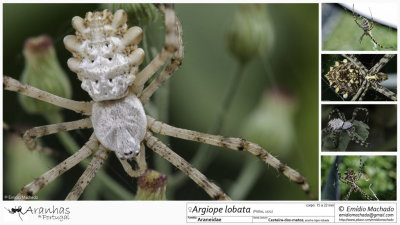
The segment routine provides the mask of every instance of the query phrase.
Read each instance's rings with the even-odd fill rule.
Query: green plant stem
[[[227,92],[219,109],[215,120],[210,129],[208,129],[208,133],[215,134],[219,134],[225,124],[227,115],[233,101],[236,92],[240,83],[246,64],[239,64],[235,74],[231,82]],[[201,171],[207,168],[210,163],[212,163],[213,159],[217,156],[218,152],[216,151],[209,151],[210,146],[205,144],[201,144],[192,160],[191,160],[190,164],[195,167]],[[169,189],[172,189],[182,184],[187,178],[183,173],[178,173],[170,177],[169,182]]]
[[[168,122],[169,116],[169,104],[170,86],[169,82],[165,82],[154,94],[153,99],[158,120],[165,122]],[[146,53],[145,63],[146,65],[151,62],[151,58],[155,58],[157,53],[156,54],[150,49],[151,43],[149,31],[145,26],[143,29],[143,38],[142,40],[143,44],[143,48]],[[156,171],[161,171],[165,174],[170,175],[172,171],[169,163],[164,159],[157,155],[156,155],[154,159],[154,166]],[[164,143],[168,145],[169,143],[169,139],[167,136],[157,135],[158,138]]]
[[[96,175],[96,176],[101,183],[121,199],[134,199],[134,195],[121,186],[114,180],[107,175],[104,171],[100,170]],[[70,135],[69,133],[65,132],[58,132],[57,136],[61,143],[71,155],[75,153],[80,147]],[[62,114],[58,112],[56,113],[51,113],[45,115],[46,120],[52,124],[64,122]],[[89,162],[85,160],[80,163],[85,169]]]
[[[154,96],[154,101],[157,109],[158,115],[158,119],[161,121],[168,122],[169,114],[169,100],[170,86],[169,82],[165,82],[157,91]],[[169,176],[170,176],[172,172],[170,164],[163,158],[157,155],[154,159],[154,164],[156,172],[157,171],[161,171]],[[161,141],[167,145],[169,144],[169,140],[168,136],[157,135],[159,136],[158,137]]]
[[[148,37],[147,32],[147,28],[145,27],[141,28],[143,29],[143,36],[142,40],[143,46],[144,51],[148,53],[146,55],[145,53],[145,58],[146,66],[150,61],[150,50],[148,44],[147,35]]]
[[[248,158],[246,161],[244,166],[235,182],[235,185],[232,185],[230,189],[228,190],[229,196],[233,199],[235,199],[239,200],[244,199],[251,190],[252,186],[253,187],[261,173],[262,169],[264,165],[262,162],[254,162],[254,158]]]

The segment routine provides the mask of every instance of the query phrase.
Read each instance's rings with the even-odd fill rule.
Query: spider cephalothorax
[[[126,24],[127,16],[123,10],[118,10],[114,15],[108,10],[104,10],[103,12],[87,13],[84,19],[77,16],[73,18],[72,24],[76,31],[76,35],[69,35],[64,38],[64,43],[67,49],[73,53],[73,57],[68,60],[68,65],[71,70],[77,73],[78,77],[82,82],[81,86],[95,101],[114,100],[122,98],[128,94],[128,87],[133,83],[138,67],[142,62],[144,58],[144,51],[136,45],[142,40],[142,30],[138,27],[132,27],[128,29]]]
[[[339,181],[343,183],[344,184],[350,185],[350,189],[345,198],[346,202],[349,198],[351,193],[354,192],[360,192],[362,196],[368,200],[373,200],[370,196],[363,191],[358,185],[358,183],[361,178],[363,174],[363,164],[361,159],[360,157],[360,162],[358,172],[357,174],[353,169],[349,168],[348,167],[344,173],[344,178],[342,175],[339,170],[337,163],[336,165],[336,169],[338,176]]]
[[[353,112],[353,116],[350,120],[346,120],[345,115],[337,109],[334,109],[329,115],[329,121],[327,127],[322,131],[331,135],[334,136],[329,139],[336,145],[338,140],[343,132],[346,132],[352,141],[358,143],[362,146],[366,147],[369,145],[365,141],[358,137],[354,124],[354,121],[359,111],[364,111],[365,113],[365,119],[363,120],[367,120],[368,116],[368,110],[365,108],[355,108]],[[339,116],[336,118],[332,118],[335,113]]]
[[[331,66],[329,72],[325,76],[329,83],[330,87],[334,88],[335,92],[341,95],[345,99],[353,96],[351,100],[353,101],[357,100],[362,101],[369,88],[371,88],[392,100],[397,101],[396,94],[381,85],[380,83],[388,79],[387,74],[378,71],[387,64],[394,55],[384,55],[373,67],[368,70],[354,55],[348,55],[344,54],[345,59],[341,61],[336,61],[334,66]]]
[[[372,12],[370,10],[371,16],[371,21],[364,17],[360,17],[362,18],[361,23],[359,23],[357,18],[354,12],[354,3],[353,5],[353,17],[355,22],[364,32],[361,36],[359,41],[362,42],[364,36],[366,35],[370,37],[375,47],[374,47],[375,49],[377,45],[378,46],[381,48],[383,48],[383,46],[376,41],[373,36],[371,31],[374,27],[374,21],[372,16]]]

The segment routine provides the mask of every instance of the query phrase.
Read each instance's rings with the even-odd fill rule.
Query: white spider
[[[138,27],[126,28],[127,15],[123,10],[117,10],[113,16],[107,9],[102,12],[87,13],[85,18],[73,17],[72,24],[76,31],[76,35],[67,36],[64,40],[65,46],[74,56],[68,60],[68,67],[76,73],[82,82],[81,86],[94,100],[90,102],[80,102],[59,97],[22,83],[7,76],[3,77],[4,89],[16,92],[89,116],[81,120],[37,127],[27,130],[23,137],[29,148],[36,148],[35,138],[60,132],[93,127],[94,132],[87,143],[77,152],[27,185],[20,191],[19,196],[32,196],[45,186],[89,156],[98,148],[86,170],[76,183],[66,199],[70,200],[79,198],[88,184],[105,161],[111,151],[115,152],[126,172],[133,177],[139,177],[147,168],[145,157],[145,145],[160,155],[182,171],[209,194],[213,199],[226,200],[231,199],[219,187],[210,181],[201,173],[154,136],[152,132],[173,137],[194,141],[241,151],[247,151],[255,155],[301,186],[306,193],[311,196],[308,183],[300,173],[282,163],[258,145],[239,138],[235,138],[212,135],[173,127],[167,124],[160,122],[145,114],[143,107],[152,95],[178,68],[181,64],[183,57],[182,28],[179,20],[176,16],[171,4],[161,4],[157,6],[165,16],[166,35],[164,48],[142,71],[138,72],[138,67],[142,63],[144,56],[143,50],[137,47],[142,37],[142,30]],[[157,77],[144,89],[145,84],[169,59],[170,61]],[[133,160],[137,162],[138,167],[135,171],[126,160]]]
[[[365,114],[365,120],[369,119],[368,118],[368,110],[365,108],[358,108],[358,107],[354,109],[352,118],[350,120],[346,120],[344,113],[340,112],[340,110],[336,108],[337,109],[332,110],[329,115],[329,121],[327,127],[323,129],[323,133],[333,134],[334,138],[330,138],[332,142],[336,145],[338,145],[337,140],[340,136],[341,133],[346,132],[352,141],[354,141],[362,146],[367,147],[369,143],[367,143],[358,137],[356,133],[356,129],[354,125],[354,121],[359,111],[363,111]],[[338,118],[332,118],[335,113],[337,114]]]

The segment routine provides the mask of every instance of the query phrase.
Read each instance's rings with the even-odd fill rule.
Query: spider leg
[[[368,35],[374,43],[380,47],[380,48],[384,48],[383,47],[380,43],[378,43],[374,37],[372,35],[370,31],[364,33],[364,34]]]
[[[138,168],[135,170],[133,170],[131,165],[126,159],[124,160],[117,157],[120,161],[125,171],[129,176],[134,177],[138,177],[142,175],[147,169],[147,164],[145,158],[145,147],[143,143],[142,142],[141,147],[138,156],[133,158],[136,161],[137,165]]]
[[[338,132],[334,132],[334,133],[333,137],[329,137],[329,140],[333,143],[336,148],[338,144],[338,140],[340,137],[340,133]]]
[[[358,180],[356,181],[360,180],[361,177],[363,173],[363,164],[362,159],[360,156],[360,161],[358,173]]]
[[[134,82],[132,86],[132,90],[136,93],[140,93],[143,89],[145,82],[150,79],[152,75],[156,73],[177,50],[178,48],[178,36],[176,26],[175,28],[176,22],[176,16],[172,4],[160,4],[157,5],[161,12],[163,12],[165,17],[165,27],[166,31],[165,44],[164,48],[161,51],[142,71],[138,73]]]
[[[388,98],[389,98],[394,101],[397,101],[397,98],[395,93],[382,86],[378,84],[374,84],[372,87],[374,90],[380,93]]]
[[[243,139],[239,138],[233,138],[214,135],[207,134],[189,130],[174,127],[156,120],[148,115],[147,118],[148,129],[156,133],[186,140],[194,141],[216,146],[227,148],[234,150],[241,151],[247,151],[256,156],[282,173],[290,180],[295,182],[300,185],[305,193],[312,199],[312,195],[309,189],[309,185],[305,177],[295,170],[289,167],[282,163],[276,158],[269,153],[264,149],[258,145]]]
[[[352,9],[354,20],[359,27],[362,28],[362,27],[358,22],[357,18],[354,12],[354,3],[353,6],[353,11]]]
[[[219,187],[207,179],[208,178],[199,171],[193,167],[185,160],[178,155],[164,144],[158,139],[149,132],[147,132],[144,141],[147,146],[161,156],[167,160],[176,167],[186,174],[197,184],[208,193],[208,195],[214,199],[219,200],[231,200],[229,196],[224,193]]]
[[[365,31],[361,36],[359,40],[360,44],[362,42],[364,35],[365,37]]]
[[[339,181],[345,184],[347,184],[347,182],[342,176],[342,175],[339,170],[337,162],[335,165]]]
[[[146,104],[155,91],[167,80],[172,76],[175,71],[179,68],[182,63],[184,54],[184,48],[182,38],[182,27],[180,22],[178,18],[176,17],[175,16],[176,23],[176,27],[178,35],[178,48],[171,59],[170,63],[162,70],[159,76],[155,79],[145,88],[140,97],[142,104]]]
[[[24,84],[12,78],[7,76],[3,76],[3,89],[16,92],[36,99],[67,109],[74,111],[81,114],[87,115],[91,114],[92,103],[90,102],[76,101],[60,97],[47,92],[41,90],[26,84]]]
[[[79,120],[70,122],[65,122],[61,123],[35,127],[26,131],[23,136],[23,139],[28,148],[32,150],[36,148],[36,144],[35,140],[40,137],[57,133],[63,131],[67,131],[79,129],[90,128],[92,127],[92,124],[90,118],[87,118]]]
[[[360,187],[356,186],[355,189],[355,190],[360,192],[362,196],[368,200],[373,200],[370,196],[363,191]]]
[[[342,121],[346,121],[345,115],[343,113],[342,114],[338,108],[336,108],[330,112],[328,118],[330,120],[331,120],[334,114],[337,113],[339,117]]]
[[[360,89],[357,91],[356,96],[355,94],[351,100],[352,101],[357,101],[361,95],[361,94],[366,92],[364,91],[368,89],[366,87],[368,82],[366,81],[368,80],[364,80],[361,85]]]
[[[369,114],[368,109],[364,108],[356,107],[358,108],[355,108],[353,112],[352,119],[351,118],[350,122],[353,123],[359,111],[363,111],[365,112],[365,116],[364,121],[368,121],[368,116]]]
[[[17,195],[16,199],[25,199],[21,196],[32,196],[44,187],[50,183],[58,177],[76,165],[83,160],[90,156],[97,148],[99,143],[93,132],[90,138],[81,149],[71,156],[39,177],[32,182],[26,185]]]
[[[373,29],[375,24],[374,25],[374,21],[370,7],[369,9],[371,17],[371,18],[370,24],[369,31]]]
[[[353,186],[351,186],[350,189],[347,194],[345,198],[345,201],[349,201],[348,200],[350,196],[350,195],[354,190]]]
[[[99,150],[94,154],[92,159],[88,166],[84,172],[78,180],[68,195],[67,194],[66,200],[78,200],[81,195],[87,186],[91,181],[102,166],[107,158],[108,158],[110,151],[111,150],[106,149],[104,146],[100,145]]]
[[[379,62],[374,65],[368,72],[371,76],[372,75],[377,74],[382,68],[384,66],[396,55],[394,54],[385,54],[379,61]]]
[[[359,98],[358,101],[362,101],[366,94],[370,86],[370,81],[369,83],[367,80],[366,85],[363,89],[364,89]]]
[[[359,144],[364,147],[368,147],[369,143],[366,142],[360,139],[352,133],[354,133],[354,131],[352,131],[346,130],[346,131],[349,136],[351,140],[358,144]]]

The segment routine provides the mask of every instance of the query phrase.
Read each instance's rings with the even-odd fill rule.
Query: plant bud
[[[264,95],[259,104],[248,117],[245,121],[244,131],[244,137],[253,142],[257,143],[268,151],[274,154],[278,154],[282,157],[289,153],[293,145],[295,138],[295,130],[293,120],[294,113],[296,108],[295,102],[293,98],[279,90],[275,89],[270,91],[265,95]]]
[[[152,170],[147,170],[144,174],[139,177],[138,182],[138,189],[137,191],[136,200],[165,200],[166,198],[167,175],[159,173],[159,172]]]
[[[24,48],[25,66],[20,80],[25,83],[42,90],[65,98],[71,98],[72,91],[70,82],[66,74],[59,64],[51,38],[45,35],[28,39],[25,43]],[[37,113],[35,114],[48,113],[58,111],[60,108],[45,102],[28,97],[23,95],[19,95],[19,100],[23,108],[29,113]]]
[[[274,33],[272,25],[269,20],[268,17],[265,4],[240,4],[231,24],[227,31],[227,38],[229,50],[243,64],[249,62],[254,56],[266,55],[273,45],[274,37]]]
[[[123,3],[118,3],[114,4],[103,4],[103,7],[109,9],[114,12],[118,10],[118,9],[122,9],[127,13],[128,17],[128,24],[131,26],[139,26],[143,28],[144,27],[154,22],[158,19],[160,15],[160,11],[157,8],[157,7],[152,4],[148,4],[130,3],[131,4]]]
[[[54,166],[56,166],[56,162],[49,156],[38,151],[30,151],[20,137],[11,134],[4,137],[4,158],[7,159],[4,165],[4,171],[3,176],[5,182],[3,187],[8,193],[4,192],[4,196],[8,194],[14,195],[20,191],[24,186]],[[51,199],[53,195],[57,193],[62,184],[61,179],[57,179],[42,190],[36,194],[39,200]]]

